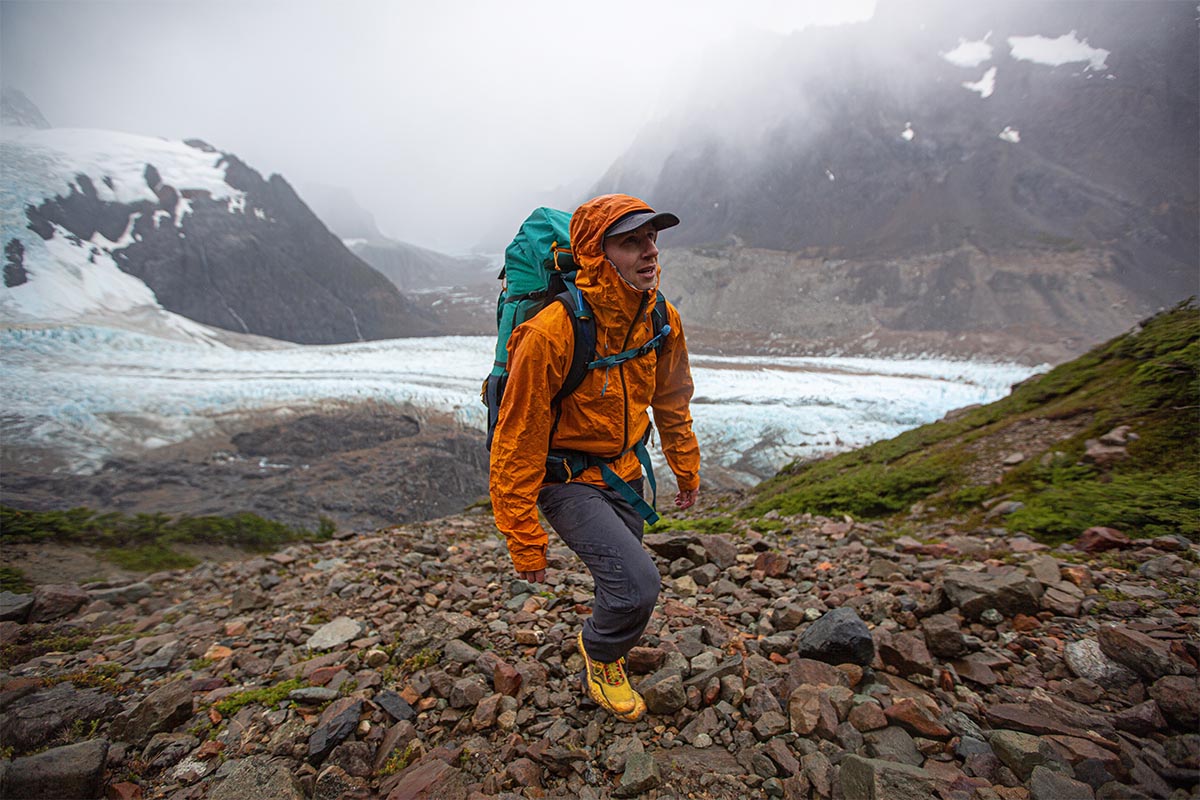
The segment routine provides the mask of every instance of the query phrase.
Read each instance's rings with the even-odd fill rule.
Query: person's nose
[[[647,247],[643,254],[643,258],[655,258],[659,252],[655,242],[651,240],[647,240]]]

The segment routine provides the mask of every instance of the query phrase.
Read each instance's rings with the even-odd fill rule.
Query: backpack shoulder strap
[[[570,283],[565,290],[556,295],[555,300],[563,304],[568,312],[573,334],[573,350],[572,361],[562,387],[551,401],[556,406],[579,387],[587,373],[589,364],[595,354],[596,336],[595,321],[579,289]]]

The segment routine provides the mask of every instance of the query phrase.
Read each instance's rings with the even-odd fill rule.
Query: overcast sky
[[[872,15],[876,0],[671,0],[608,0],[598,3],[461,0],[205,0],[198,2],[123,0],[0,0],[0,74],[5,84],[24,92],[56,127],[104,128],[179,139],[197,137],[237,155],[266,176],[278,172],[300,190],[318,183],[349,189],[387,236],[449,252],[467,252],[512,200],[565,185],[588,187],[623,153],[638,132],[662,112],[711,50],[748,33],[783,35],[804,27],[864,20]]]

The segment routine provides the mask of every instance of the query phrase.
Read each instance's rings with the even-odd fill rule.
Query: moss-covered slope
[[[967,525],[994,524],[1054,541],[1069,538],[1094,525],[1112,526],[1134,537],[1179,534],[1200,539],[1200,312],[1193,298],[1077,359],[1018,385],[1008,397],[989,405],[956,412],[945,419],[862,449],[813,462],[792,464],[757,488],[746,513],[757,516],[775,508],[782,513],[850,514],[861,519],[914,513],[924,520]],[[1120,426],[1129,426],[1130,438],[1102,457],[1088,456],[1088,446]]]

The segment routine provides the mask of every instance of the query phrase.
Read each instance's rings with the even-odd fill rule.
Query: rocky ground
[[[276,554],[113,584],[38,586],[30,595],[0,594],[0,747],[0,796],[295,800],[442,798],[938,798],[942,800],[1043,800],[1196,797],[1200,789],[1200,610],[1196,593],[1200,546],[1171,538],[1134,542],[1103,528],[1055,550],[993,528],[965,532],[806,516],[738,519],[723,533],[703,533],[714,519],[735,519],[738,497],[711,496],[670,531],[646,536],[664,576],[659,608],[628,665],[651,710],[637,725],[619,722],[580,697],[575,633],[590,610],[590,580],[567,549],[553,548],[548,585],[518,581],[486,510],[285,550]]]

